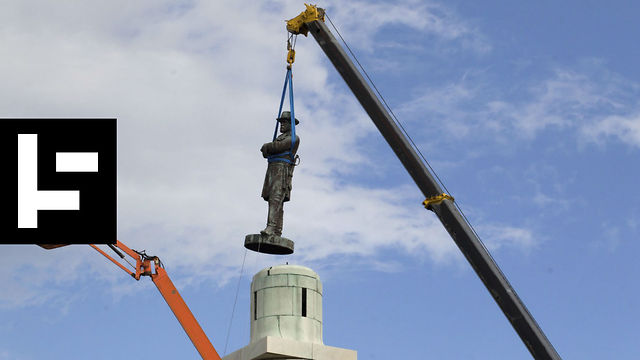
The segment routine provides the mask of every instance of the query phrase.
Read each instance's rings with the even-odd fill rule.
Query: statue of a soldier
[[[269,206],[266,228],[260,232],[264,236],[281,236],[283,223],[283,203],[290,200],[290,194],[292,187],[292,178],[296,160],[296,153],[300,143],[300,138],[296,133],[294,146],[291,146],[292,141],[291,122],[291,115],[289,111],[283,111],[279,118],[277,119],[280,124],[280,134],[274,141],[263,144],[260,150],[264,158],[268,158],[268,164],[261,196],[264,200],[268,202]],[[295,125],[299,124],[298,119],[295,119]]]

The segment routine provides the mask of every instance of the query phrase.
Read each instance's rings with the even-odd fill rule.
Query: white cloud
[[[118,192],[119,238],[128,245],[160,256],[181,285],[211,279],[221,285],[237,274],[242,257],[244,236],[263,228],[267,205],[259,196],[266,165],[257,149],[271,137],[284,74],[285,40],[283,20],[302,11],[298,3],[266,3],[260,6],[243,2],[140,2],[114,1],[106,3],[37,3],[26,1],[16,3],[1,14],[3,50],[8,55],[0,65],[0,107],[6,117],[118,117]],[[445,262],[458,252],[434,216],[419,207],[420,195],[413,187],[375,188],[375,180],[365,184],[346,180],[356,171],[365,172],[375,166],[356,145],[375,130],[351,95],[329,81],[321,50],[309,39],[299,40],[295,67],[296,111],[300,120],[302,166],[296,169],[292,201],[285,205],[285,234],[296,241],[297,251],[288,261],[320,265],[336,256],[357,257],[386,272],[397,264],[384,258],[387,248],[406,255]],[[69,302],[68,286],[90,277],[129,288],[120,271],[85,245],[48,251],[32,246],[2,247],[0,277],[6,290],[0,294],[1,308]],[[435,12],[417,25],[447,39],[466,38],[468,32],[446,18],[439,24]],[[263,256],[247,264],[249,271],[282,259]],[[381,26],[402,14],[377,15],[369,30]],[[406,208],[407,199],[415,198],[416,207]],[[411,3],[406,3],[397,11],[406,11]]]
[[[425,121],[429,121],[429,125],[441,128],[449,135],[455,137],[463,137],[469,135],[471,128],[471,124],[467,121],[471,116],[468,107],[463,106],[464,103],[478,96],[477,91],[471,88],[465,83],[453,83],[437,88],[430,88],[425,90],[418,96],[400,106],[398,113],[407,115],[408,118],[417,117]],[[428,113],[428,117],[423,115]]]
[[[613,115],[605,117],[603,120],[590,124],[582,129],[583,135],[590,141],[600,144],[611,138],[615,138],[629,145],[636,147],[640,147],[640,114],[636,113],[625,116],[619,115]]]
[[[479,231],[485,240],[485,244],[490,251],[495,251],[504,247],[509,248],[513,248],[524,251],[529,251],[540,243],[540,241],[535,239],[533,232],[529,229],[516,227],[505,225],[497,225],[486,225],[479,227]]]
[[[463,20],[450,8],[432,1],[403,0],[394,2],[372,2],[354,1],[350,2],[338,1],[331,1],[327,7],[327,12],[338,28],[344,35],[349,43],[362,49],[370,51],[380,45],[388,47],[393,46],[393,42],[376,43],[374,36],[388,26],[400,26],[413,29],[417,32],[434,38],[440,45],[449,46],[453,45],[480,53],[485,53],[491,51],[491,46],[479,30]]]
[[[0,277],[4,289],[0,296],[0,308],[7,308],[47,304],[61,311],[65,311],[72,301],[77,299],[78,294],[68,291],[69,285],[82,280],[86,276],[103,267],[87,266],[89,262],[89,257],[94,255],[88,246],[76,247],[70,247],[58,250],[62,256],[56,256],[39,247],[32,245],[23,245],[19,246],[3,245],[0,255],[2,262],[0,269]]]
[[[577,143],[590,142],[603,143],[608,140],[621,141],[633,146],[640,146],[640,109],[635,101],[640,85],[608,71],[602,64],[595,62],[587,70],[579,71],[557,67],[548,78],[529,80],[530,84],[519,91],[507,93],[501,88],[491,88],[485,83],[486,73],[479,79],[465,76],[460,81],[426,89],[400,107],[400,112],[407,118],[429,118],[433,120],[429,125],[443,131],[449,137],[490,136],[495,143],[511,143],[515,141],[532,140],[550,131],[570,131]]]
[[[623,239],[628,238],[621,235],[622,232],[620,227],[607,222],[606,222],[601,225],[602,232],[599,237],[595,238],[590,241],[589,245],[591,249],[600,253],[604,251],[611,253],[615,253],[620,247],[624,243]]]
[[[528,101],[509,104],[503,102],[499,107],[493,109],[492,115],[507,122],[520,134],[526,137],[532,137],[541,131],[550,127],[563,128],[579,128],[595,120],[596,114],[605,107],[615,108],[618,104],[611,96],[606,86],[602,87],[586,75],[567,70],[557,69],[553,76],[534,85],[529,89],[530,95]]]

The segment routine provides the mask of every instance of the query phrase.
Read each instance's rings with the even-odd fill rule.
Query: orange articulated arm
[[[135,268],[135,273],[123,265],[114,258],[93,244],[90,245],[101,254],[118,266],[137,280],[142,276],[150,276],[159,291],[203,359],[208,360],[220,360],[220,357],[201,327],[165,271],[159,258],[154,256],[148,256],[144,251],[140,252],[131,249],[119,241],[114,245],[110,245],[110,248],[126,261],[123,251],[136,261]]]
[[[112,257],[102,250],[93,244],[89,245],[94,248],[96,250],[101,254],[118,266],[123,270],[134,277],[135,277],[135,273],[130,270],[121,264]],[[122,258],[123,257],[121,253],[119,254]],[[139,280],[139,276],[138,278],[135,280]]]
[[[169,306],[203,359],[212,359],[219,360],[220,357],[192,313],[186,304],[164,269],[160,266],[156,266],[156,274],[151,275],[152,280]]]

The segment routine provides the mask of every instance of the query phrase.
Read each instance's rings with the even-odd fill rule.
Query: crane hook
[[[295,44],[295,40],[293,46],[291,40],[293,36],[293,35],[294,34],[290,35],[287,41],[287,49],[288,51],[286,61],[288,65],[287,64],[287,69],[291,69],[292,65],[295,60],[295,49],[294,51]]]

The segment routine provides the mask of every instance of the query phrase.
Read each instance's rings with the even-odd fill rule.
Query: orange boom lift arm
[[[125,254],[132,258],[136,261],[135,268],[135,272],[123,265],[113,257],[108,254],[93,244],[89,245],[130,275],[136,280],[140,280],[141,276],[149,276],[159,291],[203,359],[221,360],[220,357],[196,319],[181,296],[166,272],[162,263],[157,256],[149,256],[144,251],[140,252],[129,248],[118,240],[115,245],[108,245],[119,257],[128,262],[126,258]]]

